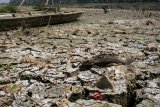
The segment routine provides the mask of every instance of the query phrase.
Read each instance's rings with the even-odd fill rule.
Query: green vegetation
[[[12,94],[17,93],[22,89],[22,85],[20,84],[9,84],[8,86],[7,84],[6,90],[7,92]]]
[[[0,71],[7,70],[11,70],[12,69],[13,71],[14,67],[12,64],[3,64],[5,65],[0,65]]]
[[[45,8],[40,5],[35,5],[37,6],[33,6],[33,10],[34,9],[38,11],[40,11],[44,9]]]
[[[135,81],[128,81],[128,85],[127,83],[128,87],[128,90],[132,90],[136,88],[136,86]]]
[[[0,13],[16,13],[17,9],[17,7],[16,6],[6,5],[8,6],[4,6],[0,7]]]

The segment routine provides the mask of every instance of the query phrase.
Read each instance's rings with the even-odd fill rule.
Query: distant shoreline
[[[10,3],[0,3],[0,6],[6,5]]]
[[[67,5],[63,4],[62,6],[67,7],[73,7],[88,8],[101,8],[105,6],[108,6],[108,8],[113,9],[140,9],[151,10],[155,11],[153,10],[160,11],[160,5],[159,7],[160,3],[160,2],[154,2],[150,3],[149,4],[147,3],[89,3],[83,4],[85,3],[77,4],[71,4],[73,5],[65,4]]]

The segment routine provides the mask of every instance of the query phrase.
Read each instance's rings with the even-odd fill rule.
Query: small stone
[[[113,89],[113,87],[109,79],[108,80],[108,76],[107,78],[104,74],[95,84],[96,87],[100,89],[104,89],[102,90],[107,89]]]
[[[147,45],[146,49],[150,51],[157,51],[158,50],[157,46],[158,47],[156,43],[151,43],[147,44]]]
[[[91,68],[91,72],[93,72],[100,75],[104,73],[106,71],[104,69],[96,68],[92,67],[94,68]]]
[[[84,72],[80,72],[78,76],[78,78],[83,82],[81,83],[88,85],[86,84],[90,84],[90,85],[95,81],[99,79],[99,76],[96,74],[94,74],[89,71],[82,71]]]
[[[28,63],[24,63],[16,65],[16,67],[21,68],[27,68],[32,64]]]
[[[149,100],[142,100],[144,101],[140,102],[141,103],[135,106],[138,107],[159,107],[157,106],[159,105],[155,106],[155,103],[153,101]]]
[[[4,91],[0,91],[0,96],[4,96],[6,93]]]
[[[116,29],[112,31],[116,34],[125,34],[127,33],[123,30]]]
[[[156,41],[160,43],[160,36],[157,36],[156,39]]]
[[[5,97],[0,97],[0,106],[2,107],[6,107],[11,105],[14,99],[12,97],[4,96]]]
[[[158,60],[159,58],[159,56],[157,55],[148,55],[148,58],[151,60]]]
[[[80,81],[77,80],[77,77],[72,77],[68,78],[64,80],[66,82],[64,83],[71,84],[80,84]]]
[[[117,104],[109,103],[105,101],[101,101],[89,100],[77,100],[76,102],[72,103],[71,103],[67,106],[72,107],[82,107],[83,104],[83,107],[122,107],[122,106]]]

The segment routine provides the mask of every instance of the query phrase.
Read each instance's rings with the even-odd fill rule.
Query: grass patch
[[[16,6],[6,5],[8,6],[4,6],[0,7],[0,13],[16,13],[17,9],[17,7]]]
[[[7,70],[13,70],[14,69],[14,65],[10,64],[4,64],[0,65],[0,71]]]
[[[17,93],[22,89],[22,85],[20,84],[9,84],[8,86],[7,84],[6,90],[7,92],[12,94]]]
[[[36,11],[40,11],[44,10],[44,7],[40,5],[37,5],[32,8],[36,10]]]

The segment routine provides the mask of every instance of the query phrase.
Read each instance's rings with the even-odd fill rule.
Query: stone
[[[106,71],[104,69],[92,67],[91,70],[91,72],[95,73],[99,75],[101,75]]]
[[[91,85],[95,82],[94,81],[98,80],[98,78],[101,78],[96,74],[91,73],[88,69],[88,71],[83,71],[79,73],[78,77],[82,82],[83,85]]]
[[[101,101],[89,100],[78,100],[74,103],[71,103],[67,106],[72,107],[83,107],[81,106],[86,107],[122,107],[122,106],[117,104],[109,103],[105,101]]]
[[[52,98],[59,98],[60,97],[65,98],[66,94],[70,92],[70,90],[69,90],[71,87],[71,85],[67,85],[61,84],[60,85],[56,85],[49,88],[45,90],[45,97]]]
[[[19,107],[17,106],[24,107],[29,107],[37,105],[29,99],[24,95],[20,95],[15,97],[17,98],[13,101],[12,106],[15,107]]]
[[[71,63],[69,59],[66,66],[66,70],[64,72],[68,77],[75,76],[77,76],[79,72],[78,69],[78,67],[76,67],[74,68],[72,63]]]
[[[32,65],[29,63],[23,63],[21,64],[17,64],[16,67],[21,68],[27,68]]]
[[[156,41],[160,43],[160,35],[156,37]]]
[[[100,89],[104,89],[102,90],[107,89],[113,89],[113,87],[109,79],[109,78],[104,75],[102,75],[102,77],[93,85]]]
[[[139,103],[141,104],[137,104],[136,107],[159,107],[159,105],[155,105],[153,101],[149,100],[143,100],[143,101]]]
[[[69,101],[74,102],[79,99],[84,99],[85,98],[84,94],[84,90],[82,86],[80,85],[74,85],[76,86],[72,86],[69,93],[66,94],[67,97]]]
[[[144,53],[140,50],[137,48],[132,48],[124,47],[121,51],[125,52],[129,54],[129,58],[130,57],[137,59],[145,59],[146,58]]]
[[[148,57],[149,59],[154,61],[159,60],[159,56],[157,55],[151,54],[153,55],[148,55]]]
[[[125,34],[127,33],[123,30],[116,29],[112,31],[116,34]]]
[[[78,81],[76,76],[72,77],[70,77],[65,79],[64,82],[68,84],[81,84],[80,81]]]
[[[3,107],[7,107],[11,105],[14,100],[12,97],[4,96],[5,97],[0,97],[0,106]]]
[[[136,82],[137,87],[141,87],[141,88],[146,86],[146,81],[138,80]]]
[[[47,80],[48,80],[53,83],[57,80],[64,80],[65,76],[63,72],[59,71],[58,71],[55,69],[46,69],[43,74],[42,74],[44,79]]]
[[[142,90],[140,94],[142,95],[138,97],[142,98],[140,99],[143,99],[141,103],[136,106],[139,107],[144,107],[142,106],[149,107],[158,107],[159,104],[160,106],[160,90],[158,84],[160,83],[160,79],[158,78],[156,79],[155,79],[147,81],[147,83],[146,87],[142,88]]]
[[[157,51],[158,49],[158,47],[156,43],[151,43],[147,44],[147,45],[146,49],[150,51]]]

